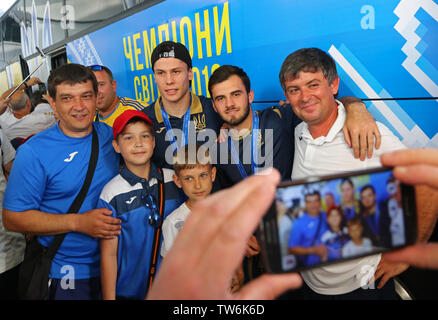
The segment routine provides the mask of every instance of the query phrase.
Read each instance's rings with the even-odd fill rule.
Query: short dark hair
[[[354,189],[354,184],[352,180],[349,178],[343,178],[341,181],[340,186],[341,186],[346,183],[350,184],[350,187],[351,185]]]
[[[307,201],[307,197],[311,196],[315,196],[315,195],[319,197],[319,200],[321,200],[321,196],[320,192],[316,190],[311,190],[313,191],[306,192],[305,195],[305,201]]]
[[[360,191],[360,195],[361,194],[367,189],[368,189],[372,190],[373,194],[376,194],[375,188],[372,185],[368,184],[364,186],[363,186]]]
[[[358,225],[362,227],[363,227],[361,219],[357,217],[351,219],[346,222],[348,228],[349,227],[350,227],[354,225]]]
[[[97,70],[93,68],[93,66],[87,68],[89,68],[93,71],[105,71],[109,77],[110,81],[112,82],[114,79],[112,71],[107,67],[102,65],[100,65],[100,69],[102,70]]]
[[[228,65],[223,65],[215,70],[211,76],[209,80],[208,89],[211,97],[213,97],[212,92],[212,87],[217,84],[225,81],[233,75],[237,75],[243,82],[246,89],[247,93],[249,93],[251,89],[249,77],[243,69],[236,66]]]
[[[62,83],[72,84],[83,83],[91,80],[93,87],[94,93],[97,94],[98,90],[98,83],[94,74],[90,69],[82,65],[78,64],[70,63],[72,64],[65,64],[52,71],[48,79],[48,91],[50,96],[55,100],[56,98],[56,87]]]
[[[321,71],[330,84],[337,78],[336,63],[330,55],[318,48],[303,48],[291,53],[283,62],[279,75],[279,79],[283,90],[286,90],[285,85],[285,81],[289,79],[295,79],[300,71],[308,72],[316,72]]]

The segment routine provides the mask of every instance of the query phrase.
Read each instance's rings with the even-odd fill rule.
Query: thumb
[[[234,297],[235,299],[252,300],[270,300],[274,299],[285,291],[299,288],[302,284],[302,279],[298,274],[294,273],[293,274],[271,275],[263,275],[244,286]]]
[[[348,131],[344,125],[343,129],[342,129],[345,141],[351,149],[352,146],[350,136]]]
[[[112,215],[112,211],[106,208],[98,208],[91,211],[92,212],[96,214]]]

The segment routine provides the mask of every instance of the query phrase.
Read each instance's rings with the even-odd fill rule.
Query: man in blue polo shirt
[[[289,253],[296,255],[300,266],[310,266],[323,261],[327,261],[328,249],[321,241],[321,236],[329,229],[326,220],[326,214],[321,211],[321,197],[319,191],[315,191],[305,195],[305,213],[295,221],[293,225],[288,243],[288,247]]]
[[[112,129],[104,123],[92,123],[96,108],[97,82],[91,70],[76,64],[66,64],[53,71],[48,79],[49,101],[59,119],[57,124],[33,137],[20,147],[6,189],[3,205],[3,224],[9,230],[38,236],[38,241],[44,246],[49,246],[56,234],[67,233],[52,263],[50,275],[49,299],[96,299],[100,297],[100,259],[98,238],[112,238],[120,233],[120,220],[112,217],[110,210],[102,208],[96,209],[99,196],[104,185],[117,174],[120,159],[111,146]],[[90,157],[93,126],[97,133],[99,142],[98,161],[88,193],[78,213],[66,213],[84,183]]]

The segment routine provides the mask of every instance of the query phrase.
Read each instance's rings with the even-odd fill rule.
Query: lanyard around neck
[[[164,109],[162,102],[160,102],[162,115],[164,124],[165,124],[167,134],[169,135],[172,147],[173,146],[174,151],[178,149],[178,145],[171,125],[169,119],[167,112]],[[183,135],[180,147],[181,147],[187,144],[188,138],[189,124],[190,120],[191,108],[192,98],[190,93],[190,103],[188,108],[183,118]]]
[[[257,168],[258,162],[258,151],[257,144],[259,129],[259,119],[257,113],[253,111],[252,127],[251,136],[251,166],[252,170],[251,174],[257,173],[258,167]],[[230,150],[232,157],[238,168],[242,178],[246,178],[247,174],[243,167],[238,154],[232,142],[231,136],[229,134],[228,138],[228,142]]]

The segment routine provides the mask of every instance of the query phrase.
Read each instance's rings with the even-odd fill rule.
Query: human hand
[[[377,287],[379,290],[386,284],[389,279],[394,277],[400,274],[409,268],[409,264],[399,262],[389,261],[385,258],[385,254],[383,254],[378,266],[374,275],[374,282],[381,278]]]
[[[393,171],[394,177],[407,184],[424,184],[436,189],[438,189],[438,149],[407,149],[403,150],[384,154],[381,157],[382,164],[386,166],[393,166],[395,167]]]
[[[352,102],[348,104],[348,110],[346,120],[343,129],[344,138],[349,147],[353,149],[354,157],[364,161],[366,157],[371,158],[373,153],[374,146],[374,142],[376,149],[379,149],[381,144],[381,135],[374,119],[367,110],[365,105],[361,102]]]
[[[328,250],[326,246],[321,244],[313,247],[312,248],[312,254],[317,255],[321,258],[322,261],[327,261],[328,254]]]
[[[301,284],[301,279],[298,274],[263,275],[247,284],[235,294],[230,293],[230,281],[236,269],[242,261],[248,241],[261,219],[273,201],[276,187],[280,180],[280,176],[277,170],[271,168],[270,173],[253,175],[232,187],[213,194],[206,198],[196,203],[183,228],[178,235],[172,247],[164,260],[148,294],[147,299],[272,299],[288,289],[298,288]]]
[[[254,255],[256,255],[260,253],[260,247],[256,238],[254,235],[252,235],[249,240],[247,246],[245,254],[246,257],[248,258]]]
[[[414,246],[407,247],[403,249],[391,252],[386,253],[384,254],[385,258],[388,262],[403,262],[415,267],[421,268],[434,269],[438,269],[438,243],[429,243],[425,244],[418,244]]]
[[[74,231],[83,233],[91,236],[95,238],[106,239],[111,239],[115,237],[120,234],[121,224],[121,220],[116,218],[111,217],[113,211],[103,208],[94,209],[81,214],[74,214],[73,217],[75,218]]]
[[[238,292],[243,285],[244,279],[244,273],[242,264],[240,264],[237,269],[233,275],[231,282],[230,292],[233,294]]]
[[[223,123],[220,129],[219,134],[217,138],[217,142],[220,143],[222,143],[227,140],[229,131],[231,127],[231,126],[226,123]]]
[[[27,86],[29,86],[30,87],[40,83],[42,83],[42,82],[39,78],[35,77],[32,77],[26,81]]]
[[[3,114],[6,109],[7,109],[8,105],[12,98],[11,97],[7,98],[9,99],[3,98],[0,97],[0,114]]]

